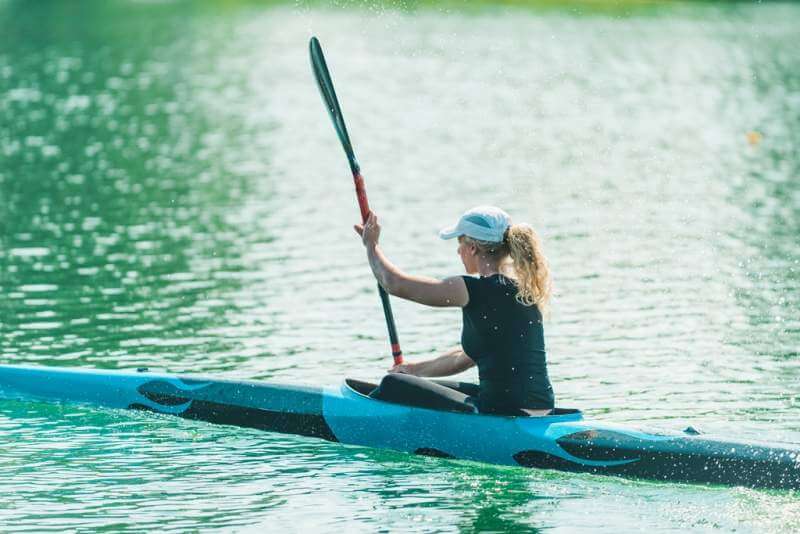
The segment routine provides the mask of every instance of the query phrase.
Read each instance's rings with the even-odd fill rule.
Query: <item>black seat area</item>
[[[442,384],[411,375],[393,373],[385,375],[381,381],[380,385],[369,394],[371,398],[405,405],[437,410],[466,413],[477,413],[477,409],[474,404],[470,403],[470,395]]]
[[[425,387],[415,387],[417,381],[416,377],[409,379],[402,378],[410,375],[389,374],[383,379],[380,385],[370,382],[350,378],[346,379],[346,384],[355,391],[363,395],[387,402],[430,409],[464,413],[478,413],[472,399],[477,398],[480,387],[476,384],[463,382],[436,380],[425,380]],[[561,408],[555,408],[546,415],[555,416],[581,413],[579,409]],[[520,410],[510,414],[494,414],[499,415],[523,417],[543,417],[541,413],[530,413],[525,410]]]

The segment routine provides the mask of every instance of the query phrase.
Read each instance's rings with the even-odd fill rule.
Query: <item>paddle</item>
[[[319,89],[337,134],[347,157],[353,177],[356,193],[363,223],[367,221],[370,212],[363,178],[351,144],[342,113],[319,41],[316,37],[312,37],[309,44],[309,50],[312,69]],[[378,283],[378,290],[387,324],[393,358],[396,365],[403,363],[403,359],[390,302],[386,290]]]

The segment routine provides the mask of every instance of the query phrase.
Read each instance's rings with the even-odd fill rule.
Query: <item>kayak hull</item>
[[[576,410],[543,417],[514,417],[448,412],[379,401],[365,396],[364,384],[353,380],[333,387],[315,387],[139,372],[0,365],[0,399],[77,403],[110,408],[145,410],[215,423],[314,437],[341,443],[495,464],[610,475],[652,480],[796,490],[800,489],[800,446],[775,446],[752,442],[723,440],[677,432],[643,432],[618,425],[588,421]]]

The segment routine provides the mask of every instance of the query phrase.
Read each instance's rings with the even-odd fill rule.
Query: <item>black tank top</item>
[[[546,368],[546,357],[541,313],[536,306],[526,306],[516,300],[517,286],[513,280],[502,275],[496,274],[488,277],[463,276],[469,295],[469,302],[463,309],[462,349],[478,366],[480,382],[479,411],[490,413],[517,413],[520,408],[554,408],[554,396]]]

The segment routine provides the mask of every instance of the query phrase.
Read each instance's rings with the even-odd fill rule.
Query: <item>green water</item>
[[[682,428],[689,424],[731,436],[800,442],[800,318],[800,55],[800,7],[792,4],[569,4],[512,5],[433,3],[392,4],[124,2],[30,2],[0,1],[0,352],[3,362],[114,368],[138,367],[327,385],[345,375],[376,379],[389,364],[382,313],[360,244],[350,227],[358,218],[349,172],[311,77],[305,46],[312,32],[323,40],[374,209],[384,222],[383,248],[404,270],[443,277],[461,269],[453,244],[438,241],[435,232],[472,204],[494,203],[540,229],[554,272],[557,296],[546,332],[551,373],[560,405],[583,408],[591,416],[638,426]],[[800,500],[788,493],[647,483],[427,459],[143,414],[0,401],[0,530],[120,530],[519,531],[788,531],[800,529]],[[431,356],[459,341],[460,313],[394,301],[403,349],[411,360]]]

